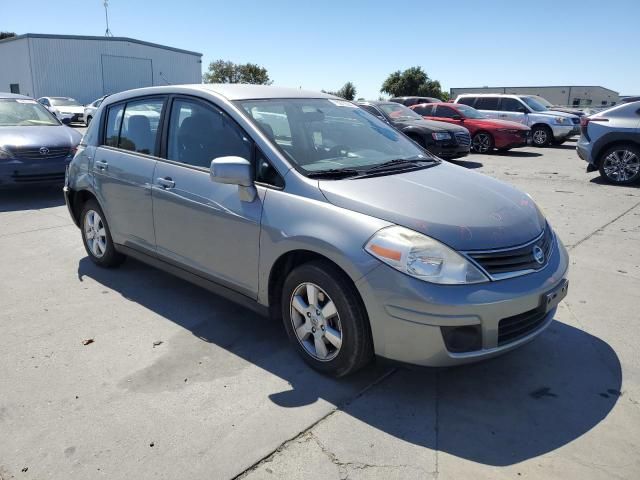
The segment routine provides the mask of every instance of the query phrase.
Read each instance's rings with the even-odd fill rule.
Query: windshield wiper
[[[306,174],[308,178],[317,178],[338,179],[351,177],[360,175],[362,172],[358,170],[349,168],[342,169],[330,169],[310,172]]]
[[[421,158],[416,158],[412,159],[396,159],[381,163],[372,167],[367,169],[365,173],[370,173],[377,172],[394,169],[397,167],[408,166],[406,165],[419,166],[423,166],[419,163],[423,163],[434,164],[439,162],[435,159]]]

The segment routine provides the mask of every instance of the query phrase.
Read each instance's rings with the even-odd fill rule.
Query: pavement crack
[[[583,243],[585,242],[598,233],[602,231],[607,227],[614,223],[618,220],[626,215],[636,208],[640,206],[640,202],[638,202],[614,218],[603,225],[599,227],[584,237],[574,244],[566,248],[568,251],[573,250]]]
[[[284,441],[275,449],[235,476],[234,475],[233,480],[244,478],[263,464],[271,462],[276,455],[284,450],[292,443],[300,441],[308,441],[308,436],[312,436],[311,430],[321,423],[329,418],[338,411],[349,405],[354,401],[360,398],[373,388],[389,378],[399,370],[396,368],[391,368],[385,372],[379,377],[364,387],[350,399],[335,406],[332,410],[310,425],[305,429],[294,436]]]

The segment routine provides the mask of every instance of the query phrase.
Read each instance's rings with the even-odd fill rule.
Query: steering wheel
[[[333,157],[347,157],[350,151],[348,146],[342,144],[338,144],[330,148],[328,151]]]

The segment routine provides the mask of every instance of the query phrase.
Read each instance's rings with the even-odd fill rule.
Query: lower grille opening
[[[543,324],[547,313],[543,306],[538,308],[500,320],[498,330],[498,346],[515,341],[527,335],[535,330]]]
[[[454,353],[461,353],[479,350],[482,348],[482,340],[481,325],[467,325],[469,326],[449,327],[441,327],[441,329],[445,345],[448,351]]]

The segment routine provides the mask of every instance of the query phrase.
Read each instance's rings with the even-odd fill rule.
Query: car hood
[[[539,209],[528,195],[496,179],[444,162],[439,165],[421,170],[377,177],[336,180],[320,180],[319,187],[329,202],[337,206],[382,219],[414,230],[434,238],[458,250],[477,250],[496,249],[520,245],[533,239],[543,231],[545,220]]]
[[[85,107],[81,106],[55,106],[54,109],[60,112],[83,113]]]
[[[522,130],[529,130],[529,128],[521,123],[506,120],[494,119],[466,119],[464,123],[465,124],[473,125],[477,127],[494,128],[506,128]]]
[[[78,131],[66,126],[62,125],[60,126],[28,126],[0,127],[0,146],[13,147],[57,147],[76,146],[80,141],[82,136]]]
[[[412,127],[424,128],[433,131],[457,131],[466,132],[466,129],[463,127],[445,122],[436,121],[423,119],[424,120],[417,119],[413,120],[408,120],[394,121],[394,126],[401,128]]]
[[[583,116],[586,114],[582,111],[578,110],[560,106],[554,106],[549,108],[550,111],[555,112],[560,112],[567,113],[573,115],[579,116]]]
[[[577,116],[569,113],[553,110],[545,110],[547,111],[538,112],[534,112],[531,114],[539,115],[543,115],[553,117],[562,117],[573,118]]]

